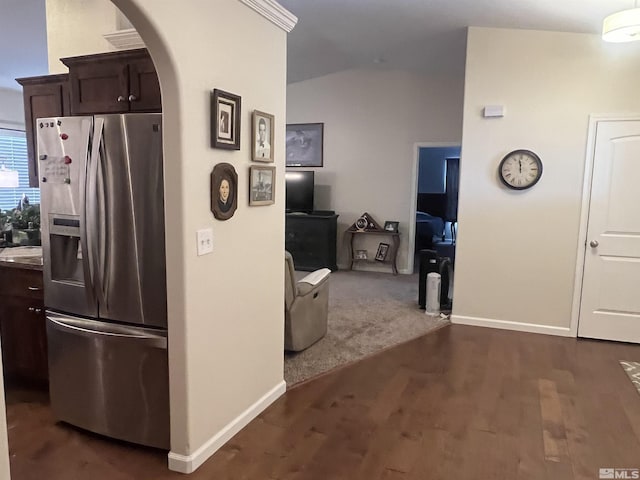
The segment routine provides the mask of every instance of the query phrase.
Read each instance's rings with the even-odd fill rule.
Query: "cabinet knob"
[[[123,102],[126,101],[125,97],[121,95],[117,97],[117,101],[119,102]]]
[[[33,312],[35,311],[35,308],[33,307],[28,307],[28,311]]]
[[[129,95],[128,99],[130,102],[137,101],[138,99],[135,95],[131,94],[132,95]]]
[[[38,291],[43,290],[39,287],[28,286],[28,290],[33,291]]]
[[[42,311],[42,309],[40,308],[35,308],[35,313],[41,313]]]

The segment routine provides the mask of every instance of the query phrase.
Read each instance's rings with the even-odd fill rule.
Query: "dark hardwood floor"
[[[640,467],[640,396],[617,361],[622,360],[640,361],[640,346],[545,336],[453,325],[292,389],[235,437],[189,478],[200,479],[305,479],[331,480],[536,479],[562,480],[597,479],[600,467]],[[95,436],[53,422],[45,398],[9,390],[7,401],[12,480],[42,479],[59,480],[156,480],[186,477],[166,470],[166,452],[135,447]]]

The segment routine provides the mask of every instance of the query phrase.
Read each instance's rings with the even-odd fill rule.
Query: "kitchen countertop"
[[[0,267],[5,267],[26,269],[42,271],[42,247],[14,247],[12,248],[0,248]]]

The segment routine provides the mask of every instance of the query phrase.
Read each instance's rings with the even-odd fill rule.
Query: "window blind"
[[[0,168],[3,166],[10,170],[17,170],[19,177],[19,188],[0,188],[0,209],[6,210],[15,208],[21,200],[23,193],[27,196],[30,204],[40,204],[40,192],[38,188],[29,188],[29,182],[26,138],[24,131],[11,130],[7,129],[0,129]]]

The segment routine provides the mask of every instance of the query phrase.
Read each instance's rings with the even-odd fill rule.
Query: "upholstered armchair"
[[[289,252],[285,251],[285,350],[294,351],[304,350],[319,340],[327,333],[329,282],[330,270],[326,268],[320,269],[310,273],[300,280],[296,282],[293,258]]]

